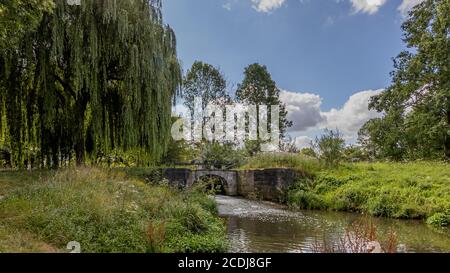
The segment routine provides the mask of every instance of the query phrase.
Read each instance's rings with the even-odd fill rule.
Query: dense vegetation
[[[112,1],[90,0],[82,1],[82,5],[68,5],[66,0],[46,1],[32,1],[29,6],[18,0],[11,0],[1,4],[0,11],[2,15],[1,23],[0,74],[0,141],[9,165],[13,167],[60,167],[74,160],[80,165],[86,161],[86,155],[94,159],[115,150],[122,151],[132,151],[142,164],[160,159],[166,151],[170,135],[172,102],[181,82],[181,73],[176,54],[176,41],[174,32],[162,23],[160,0]],[[14,44],[6,43],[6,36],[14,33]]]
[[[291,168],[296,170],[302,175],[296,185],[287,191],[286,196],[287,204],[295,208],[309,209],[347,211],[368,214],[375,216],[405,219],[427,219],[428,223],[434,226],[448,226],[450,222],[450,164],[436,161],[429,161],[405,163],[382,162],[374,163],[342,163],[337,166],[329,166],[324,161],[320,161],[315,158],[298,154],[279,153],[281,154],[263,154],[250,158],[247,163],[241,169],[276,168]]]
[[[291,168],[302,174],[296,185],[287,191],[286,200],[289,205],[296,208],[305,209],[348,211],[368,214],[376,216],[405,219],[427,219],[429,224],[436,226],[448,226],[450,222],[450,165],[446,163],[437,161],[421,161],[406,163],[380,162],[374,163],[342,163],[337,166],[331,166],[313,157],[297,154],[279,153],[281,154],[261,154],[249,159],[242,169],[276,168]]]
[[[15,172],[2,173],[0,193],[2,200],[0,204],[0,252],[22,252],[37,251],[64,252],[69,241],[80,241],[83,252],[223,252],[227,248],[224,225],[218,217],[214,201],[201,192],[195,191],[181,193],[173,191],[165,186],[149,185],[136,178],[128,176],[118,171],[95,169],[71,169],[63,171],[31,173],[26,176],[33,179],[24,179],[23,173]]]
[[[450,159],[450,0],[425,0],[411,11],[407,20],[403,24],[404,40],[409,50],[401,52],[395,60],[392,85],[379,95],[373,98],[369,107],[385,114],[382,118],[370,120],[360,131],[360,140],[372,157],[377,158],[385,158],[393,160],[436,159]]]

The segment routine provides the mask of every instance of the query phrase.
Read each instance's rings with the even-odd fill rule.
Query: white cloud
[[[371,119],[381,115],[375,111],[369,111],[368,106],[370,97],[381,93],[383,90],[369,90],[356,93],[350,97],[346,103],[341,108],[334,108],[329,111],[321,111],[322,98],[318,95],[309,93],[298,93],[286,91],[282,91],[280,95],[281,101],[285,103],[288,111],[288,119],[293,121],[294,125],[289,129],[289,133],[297,136],[296,141],[304,144],[309,142],[313,136],[321,133],[324,128],[334,129],[338,129],[343,133],[345,138],[352,142],[356,139],[359,128]]]
[[[419,4],[425,0],[403,0],[401,4],[398,8],[401,14],[405,15],[415,6]]]
[[[230,11],[232,10],[231,3],[226,3],[222,5],[222,6],[225,10]]]
[[[320,123],[324,121],[324,117],[321,114],[320,108],[322,103],[322,101],[319,95],[307,93],[298,93],[286,91],[281,91],[280,96],[281,101],[286,104],[286,108],[288,112],[288,119],[294,121],[294,126],[290,129],[293,131],[304,131],[309,128],[315,126]]]
[[[378,12],[380,8],[386,4],[387,0],[348,0],[352,6],[353,12],[356,13],[365,13],[370,15],[374,14]],[[269,13],[281,7],[285,4],[286,0],[250,0],[253,4],[254,9],[259,12]],[[402,0],[402,2],[398,9],[401,14],[406,15],[414,6],[426,0]],[[325,24],[327,25],[331,25],[335,22],[332,17],[327,17]],[[230,11],[232,7],[230,2],[229,2],[222,5],[223,8]],[[333,0],[337,3],[341,3],[347,0]],[[302,4],[310,0],[299,0]]]
[[[253,2],[253,6],[257,11],[261,12],[265,12],[267,13],[279,8],[284,4],[285,0],[250,0]]]
[[[361,13],[373,14],[377,12],[386,2],[388,0],[350,0],[354,11],[356,13],[363,12]]]
[[[311,137],[305,136],[299,136],[295,138],[294,141],[295,146],[299,148],[300,149],[306,148],[312,146],[310,145],[313,139]]]
[[[356,141],[358,130],[369,120],[381,116],[381,114],[374,111],[368,111],[369,99],[373,96],[379,94],[384,90],[381,89],[377,90],[370,90],[358,92],[352,95],[342,107],[333,108],[329,111],[321,111],[322,99],[319,95],[310,93],[300,93],[281,90],[280,99],[285,104],[288,112],[288,119],[293,121],[293,127],[289,129],[289,133],[295,141],[296,145],[300,148],[308,147],[312,139],[316,136],[321,134],[325,128],[332,129],[339,129],[343,134],[345,139],[350,142]],[[173,110],[175,116],[179,116],[188,117],[189,110],[180,102]],[[235,108],[240,109],[241,105],[236,103]]]
[[[334,129],[338,128],[349,139],[355,139],[360,128],[369,120],[380,116],[380,114],[375,111],[368,110],[369,101],[371,97],[380,94],[383,90],[379,90],[371,90],[359,92],[351,96],[341,109],[331,109],[330,111],[321,113],[326,119],[326,121],[320,125],[324,128]]]

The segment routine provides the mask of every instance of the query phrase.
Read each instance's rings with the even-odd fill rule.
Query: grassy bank
[[[49,173],[30,173],[24,176],[33,178],[23,179],[24,174],[16,172],[1,172],[0,187],[2,198],[0,202],[0,252],[64,252],[68,241],[80,241],[83,252],[216,252],[225,251],[227,247],[224,225],[218,217],[214,201],[201,193],[192,191],[183,193],[175,192],[163,186],[150,186],[138,179],[129,177],[122,172],[96,169],[76,169]]]
[[[252,169],[279,168],[289,168],[297,170],[298,172],[306,175],[307,176],[312,176],[323,169],[323,166],[314,158],[295,154],[283,153],[262,153],[248,159],[245,165],[240,168],[245,170]]]
[[[436,226],[448,226],[450,222],[450,165],[438,162],[390,163],[365,163],[345,164],[339,167],[330,169],[324,169],[315,173],[314,177],[310,179],[306,178],[299,182],[297,186],[288,193],[289,204],[296,207],[307,209],[325,209],[341,211],[351,211],[369,214],[375,216],[405,219],[426,219],[429,224]]]
[[[345,211],[364,213],[376,216],[405,219],[426,219],[429,224],[435,226],[450,226],[450,164],[441,162],[426,162],[428,161],[405,163],[386,162],[372,163],[345,163],[335,168],[327,168],[316,159],[295,154],[262,154],[250,159],[242,169],[277,168],[292,168],[303,174],[303,178],[287,194],[288,203],[294,208]]]

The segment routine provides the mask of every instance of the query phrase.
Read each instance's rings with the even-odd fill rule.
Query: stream
[[[415,220],[399,220],[370,217],[352,213],[313,211],[293,211],[281,205],[268,202],[254,201],[241,198],[225,196],[216,196],[220,216],[226,220],[228,237],[231,247],[230,252],[245,253],[302,253],[313,252],[316,246],[325,242],[330,245],[338,243],[345,233],[345,229],[349,227],[354,221],[372,221],[377,227],[377,231],[380,237],[394,230],[397,238],[398,252],[450,252],[450,235],[448,230],[435,231],[421,221]]]

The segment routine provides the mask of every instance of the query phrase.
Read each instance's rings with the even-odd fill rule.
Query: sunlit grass
[[[28,252],[64,251],[68,241],[79,241],[83,252],[217,252],[226,250],[225,230],[222,222],[216,214],[214,201],[199,192],[180,193],[163,186],[148,185],[138,179],[131,178],[121,171],[90,168],[65,170],[48,174],[48,178],[36,183],[17,183],[17,190],[12,190],[13,180],[9,184],[6,197],[0,201],[0,241],[3,247],[0,251],[11,252],[21,251]],[[21,174],[11,174],[0,179],[20,180]],[[21,248],[22,242],[26,242],[31,245]]]
[[[324,168],[317,159],[311,157],[303,156],[298,154],[282,153],[262,153],[250,158],[249,158],[247,162],[241,169],[253,169],[276,168],[291,168],[303,173],[311,175],[319,171]]]
[[[328,169],[317,172],[313,180],[300,181],[296,189],[292,190],[289,195],[290,203],[294,206],[311,209],[326,209],[367,213],[371,215],[395,218],[414,219],[426,219],[438,213],[450,217],[450,165],[442,162],[418,162],[404,163],[383,162],[379,163],[366,163],[344,164],[337,168]]]

